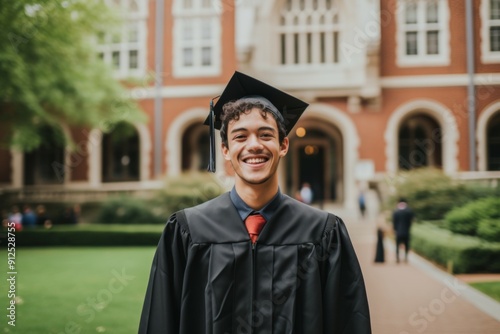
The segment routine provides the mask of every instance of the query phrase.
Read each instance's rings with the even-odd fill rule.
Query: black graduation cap
[[[236,71],[228,83],[215,105],[213,105],[213,98],[210,103],[210,112],[204,124],[210,126],[210,159],[208,171],[215,172],[215,129],[220,130],[222,123],[220,118],[224,105],[229,102],[242,99],[249,100],[257,100],[263,104],[267,111],[271,112],[284,122],[286,130],[286,135],[290,132],[308,105],[308,104],[263,82],[242,73]]]

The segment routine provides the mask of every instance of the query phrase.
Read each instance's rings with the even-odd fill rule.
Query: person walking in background
[[[312,203],[313,197],[313,193],[309,183],[307,182],[304,182],[300,191],[300,198],[302,199],[302,203],[303,202],[310,205]]]
[[[359,194],[358,199],[358,203],[361,215],[361,218],[363,218],[365,217],[366,207],[366,200],[364,191],[361,191]]]
[[[395,234],[396,240],[396,260],[398,264],[400,260],[399,253],[400,244],[403,244],[405,248],[405,262],[409,261],[408,260],[408,255],[410,244],[410,231],[412,222],[414,217],[414,213],[409,207],[405,198],[400,198],[396,208],[393,212],[393,226]]]

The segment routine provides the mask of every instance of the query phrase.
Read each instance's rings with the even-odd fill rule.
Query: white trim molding
[[[342,135],[343,149],[343,158],[344,164],[343,168],[344,178],[343,182],[344,186],[344,205],[346,209],[355,210],[357,207],[357,202],[356,198],[357,194],[355,176],[353,166],[355,166],[359,157],[358,148],[359,150],[360,141],[357,129],[353,121],[342,111],[330,105],[321,103],[312,103],[308,108],[305,119],[317,119],[333,125],[337,127]]]
[[[24,160],[24,152],[16,149],[10,149],[11,155],[11,186],[15,188],[19,188],[23,187],[24,175],[23,176],[24,166],[23,164]]]
[[[441,75],[424,75],[402,76],[392,76],[382,77],[380,80],[382,88],[416,88],[423,87],[421,88],[432,87],[466,87],[469,83],[468,74],[445,74]],[[500,73],[486,73],[482,74],[474,74],[474,84],[477,86],[500,85]]]
[[[447,108],[441,104],[435,101],[423,99],[418,99],[406,103],[396,108],[389,118],[384,136],[386,144],[385,148],[386,154],[386,172],[390,174],[397,173],[399,169],[398,160],[398,135],[399,129],[404,119],[411,114],[424,114],[430,116],[436,120],[442,129],[442,138],[441,136],[443,171],[448,174],[452,174],[458,171],[458,144],[459,134],[456,119],[452,112]]]
[[[478,166],[478,171],[487,171],[487,126],[489,121],[496,113],[500,112],[500,101],[496,101],[487,106],[480,114],[478,119],[476,136],[477,142]]]
[[[163,98],[178,98],[201,97],[208,97],[212,98],[221,94],[225,87],[225,85],[184,85],[180,86],[163,86],[160,91],[160,96]],[[155,87],[137,87],[129,90],[130,97],[137,100],[146,99],[152,99],[156,97],[158,93]]]
[[[144,123],[134,124],[134,125],[138,132],[140,143],[140,181],[146,181],[150,180],[151,160],[152,147],[151,134],[148,127]]]
[[[90,186],[97,187],[102,183],[102,140],[103,134],[100,129],[92,129],[89,134],[87,140],[88,164],[87,179]]]

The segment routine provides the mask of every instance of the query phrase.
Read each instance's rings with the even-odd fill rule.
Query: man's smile
[[[268,161],[268,158],[264,157],[251,157],[243,159],[243,163],[244,162],[248,164],[259,164],[264,163]]]

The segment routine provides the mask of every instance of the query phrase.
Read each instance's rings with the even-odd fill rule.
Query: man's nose
[[[258,136],[256,135],[250,135],[248,139],[247,145],[247,149],[255,151],[256,150],[262,150],[263,148],[262,144],[260,141]]]

